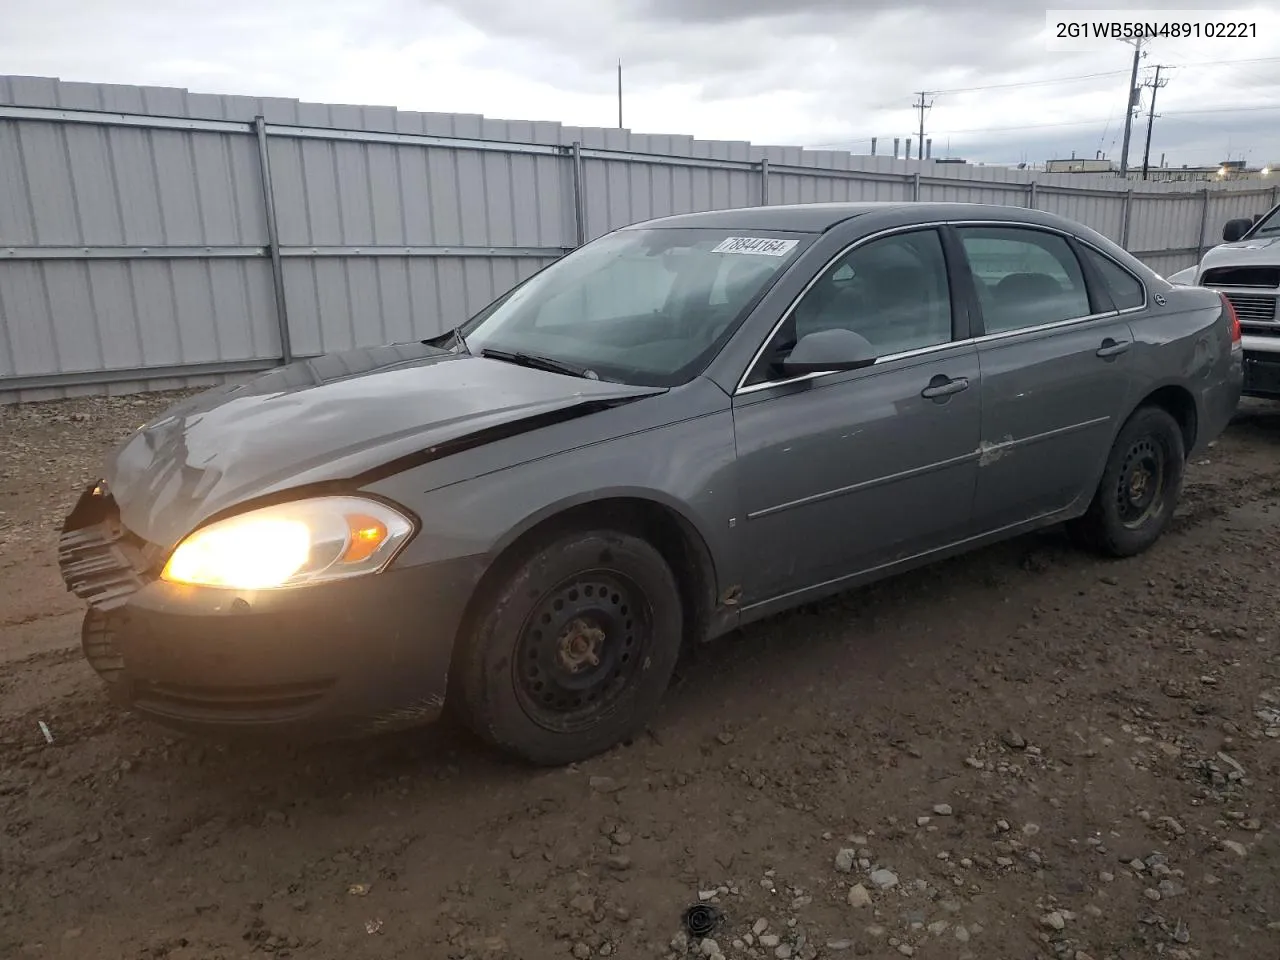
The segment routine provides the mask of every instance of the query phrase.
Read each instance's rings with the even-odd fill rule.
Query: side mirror
[[[788,376],[798,376],[817,373],[847,371],[871,365],[876,361],[876,351],[870,342],[860,335],[845,329],[831,329],[812,333],[802,337],[781,363],[782,372]]]
[[[1246,218],[1237,218],[1229,220],[1224,226],[1223,231],[1223,241],[1229,243],[1239,241],[1253,227],[1253,220]]]

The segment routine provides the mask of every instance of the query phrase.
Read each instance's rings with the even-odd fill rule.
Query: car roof
[[[913,210],[921,221],[968,219],[997,220],[1063,226],[1068,222],[1052,214],[1016,206],[977,203],[951,202],[867,201],[863,202],[831,202],[754,206],[675,215],[632,224],[625,229],[650,228],[671,228],[762,229],[803,233],[821,233],[840,223],[859,216],[908,209]]]

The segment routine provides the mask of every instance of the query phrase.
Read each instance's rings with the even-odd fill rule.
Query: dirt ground
[[[107,446],[173,400],[170,396],[66,401],[0,411],[0,958],[425,958],[753,957],[1088,958],[1274,958],[1280,950],[1280,408],[1250,404],[1205,459],[1193,464],[1176,526],[1149,555],[1108,563],[1073,550],[1055,533],[1019,540],[769,621],[701,651],[686,664],[648,736],[575,769],[536,772],[498,759],[448,726],[335,747],[229,747],[176,736],[113,709],[77,648],[81,605],[62,589],[55,562],[56,527]],[[714,944],[683,937],[682,911],[701,900],[717,910]]]

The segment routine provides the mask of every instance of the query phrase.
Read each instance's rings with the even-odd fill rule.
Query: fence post
[[[1210,187],[1206,185],[1203,189],[1199,233],[1197,247],[1197,266],[1203,258],[1205,248],[1205,238],[1208,224],[1208,220],[1210,200]]]
[[[913,201],[918,202],[921,200],[921,175],[919,171],[916,171],[913,176]]]
[[[1133,196],[1134,192],[1132,188],[1126,191],[1125,195],[1122,222],[1122,230],[1120,246],[1128,251]]]
[[[1028,204],[1030,209],[1037,210],[1037,182],[1033,180],[1029,185],[1029,200]]]
[[[761,181],[760,204],[763,206],[769,204],[769,184],[770,168],[769,159],[766,157],[760,160]]]
[[[259,114],[254,120],[263,190],[264,207],[269,253],[270,257],[282,364],[290,364],[293,360],[292,348],[274,197],[270,167],[265,117]]]
[[[582,246],[586,241],[585,204],[581,148],[581,141],[574,141],[572,145],[572,170],[573,190],[576,246]]]

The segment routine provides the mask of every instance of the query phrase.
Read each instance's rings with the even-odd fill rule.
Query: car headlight
[[[200,528],[181,541],[161,572],[162,579],[175,583],[238,589],[273,589],[336,580],[377,572],[386,567],[415,530],[412,521],[383,503],[366,498],[337,496],[308,499],[260,508]]]

